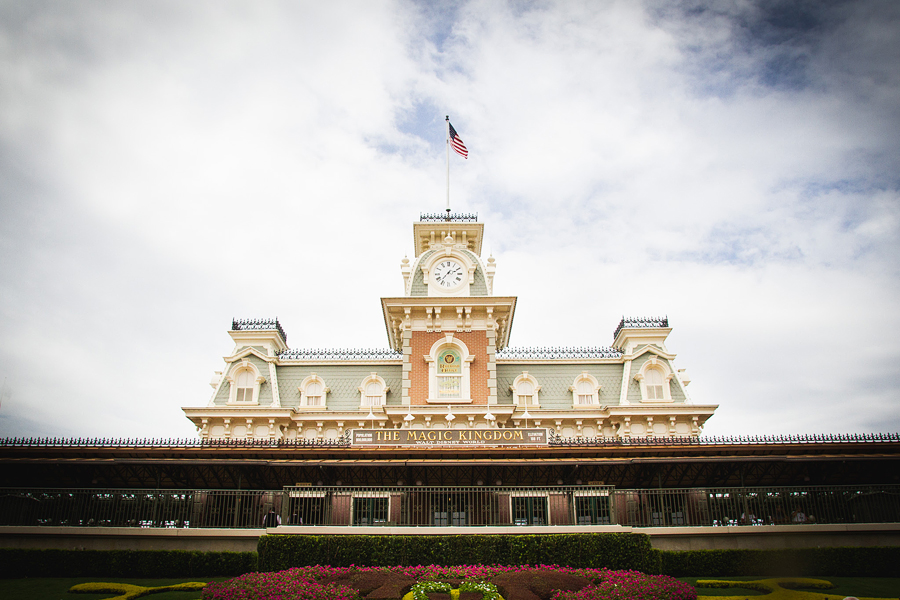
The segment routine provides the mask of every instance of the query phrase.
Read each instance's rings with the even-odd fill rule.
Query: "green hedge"
[[[766,550],[753,550],[745,549],[723,550],[661,551],[662,573],[676,577],[707,577],[756,575],[765,576],[798,576],[825,575],[847,577],[895,577],[900,563],[900,547],[833,547]]]
[[[660,569],[660,553],[651,548],[648,535],[620,533],[600,533],[596,534],[498,535],[299,535],[295,536],[275,535],[261,536],[258,546],[260,571],[277,571],[297,566],[317,565],[344,566],[390,566],[486,564],[553,564],[582,567],[640,570],[647,573],[658,573]]]
[[[239,575],[257,570],[257,556],[255,552],[222,552],[143,550],[72,550],[50,549],[19,549],[1,548],[0,553],[0,578],[48,577],[98,577],[163,578],[228,576]]]

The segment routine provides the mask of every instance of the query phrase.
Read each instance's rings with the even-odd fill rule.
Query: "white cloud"
[[[520,296],[512,341],[518,345],[608,345],[620,316],[668,314],[675,328],[669,346],[692,373],[694,402],[722,404],[709,432],[869,431],[896,422],[898,345],[898,131],[897,11],[890,3],[815,8],[805,15],[752,3],[672,9],[668,3],[607,2],[510,4],[476,1],[438,9],[427,3],[102,3],[5,5],[0,34],[0,215],[0,371],[13,395],[0,406],[0,434],[191,435],[179,407],[207,402],[209,376],[231,347],[225,332],[232,316],[279,316],[293,346],[385,346],[378,297],[400,294],[399,259],[411,249],[410,224],[420,212],[444,208],[443,115],[449,114],[471,152],[452,164],[454,209],[478,212],[487,226],[485,248],[498,258],[497,293]]]

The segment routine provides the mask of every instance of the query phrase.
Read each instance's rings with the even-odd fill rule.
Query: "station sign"
[[[544,428],[520,429],[475,428],[471,429],[454,429],[450,430],[438,429],[352,429],[351,445],[358,446],[509,446],[548,446],[548,430]]]

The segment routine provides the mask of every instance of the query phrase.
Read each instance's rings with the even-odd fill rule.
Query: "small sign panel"
[[[408,430],[356,429],[352,431],[351,445],[370,446],[524,446],[548,445],[548,430],[544,428],[524,429],[483,429],[433,430]]]

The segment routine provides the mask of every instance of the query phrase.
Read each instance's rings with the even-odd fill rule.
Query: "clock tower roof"
[[[481,254],[484,223],[477,223],[477,214],[465,213],[420,213],[420,220],[413,225],[415,257],[419,257],[423,253],[437,245],[441,245],[448,236],[479,257]]]

